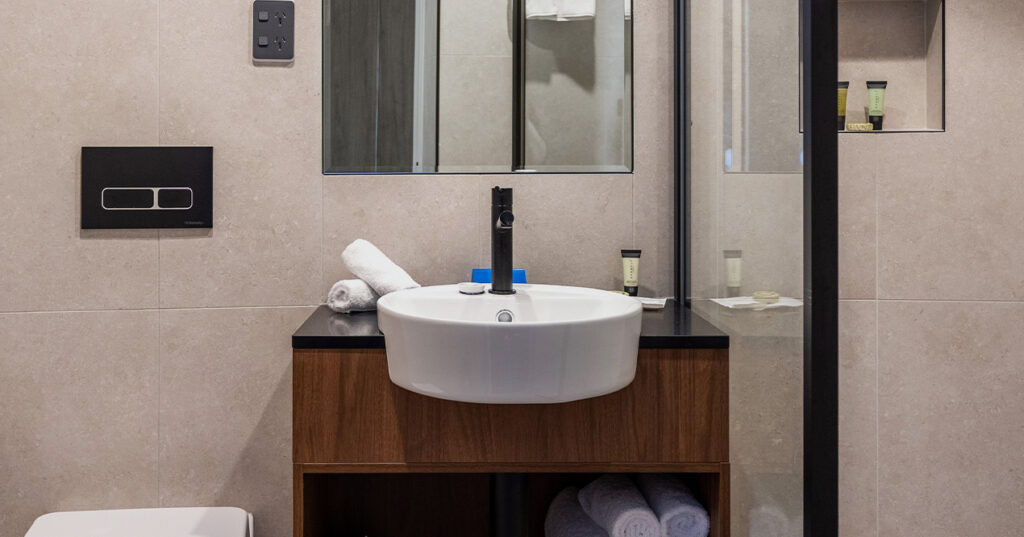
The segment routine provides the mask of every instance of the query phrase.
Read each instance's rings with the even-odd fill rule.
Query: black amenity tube
[[[836,127],[837,93],[837,4],[835,0],[801,0],[801,42],[804,74],[802,95],[805,114],[804,155],[804,505],[804,537],[836,537],[838,533],[838,187],[838,135]]]

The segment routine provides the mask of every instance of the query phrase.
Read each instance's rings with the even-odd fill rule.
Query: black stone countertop
[[[364,349],[385,347],[384,338],[378,328],[376,311],[348,314],[335,313],[322,304],[292,336],[292,349]],[[729,337],[692,311],[674,300],[669,300],[663,310],[644,310],[639,347],[647,348],[729,348]]]

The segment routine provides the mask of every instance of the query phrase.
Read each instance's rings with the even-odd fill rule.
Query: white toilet
[[[200,507],[196,508],[167,508],[79,511],[50,513],[36,518],[25,537],[253,537],[253,519],[251,514],[242,509],[231,507]]]

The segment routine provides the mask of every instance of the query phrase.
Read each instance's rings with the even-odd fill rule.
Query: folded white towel
[[[419,287],[421,286],[411,278],[407,272],[393,262],[375,246],[371,243],[363,239],[357,239],[348,246],[342,253],[343,262],[354,275],[368,284],[378,295],[383,296],[395,291]]]
[[[346,313],[357,311],[371,311],[376,309],[376,304],[379,296],[365,281],[358,279],[337,281],[332,287],[327,298],[327,306],[335,312]]]
[[[580,490],[578,497],[583,510],[599,525],[605,529],[611,537],[657,537],[661,535],[661,528],[658,520],[635,485],[627,477],[617,474],[606,474]]]
[[[710,520],[706,509],[696,500],[688,487],[678,478],[665,474],[641,474],[636,477],[638,487],[660,522],[663,537],[708,537],[710,526]]]
[[[568,487],[560,492],[555,498],[550,505],[545,519],[544,532],[545,537],[607,537],[605,530],[596,524],[583,510],[579,503],[578,498],[579,489],[575,487]]]
[[[526,20],[555,20],[557,16],[558,12],[557,6],[555,0],[526,0],[525,11]]]
[[[557,19],[561,21],[586,20],[594,18],[596,13],[596,0],[557,0],[558,4],[558,14]]]

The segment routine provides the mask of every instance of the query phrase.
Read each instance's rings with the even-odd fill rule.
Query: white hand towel
[[[555,20],[557,16],[558,12],[557,6],[554,0],[526,0],[525,13],[527,20]]]
[[[356,311],[371,311],[376,309],[376,304],[379,296],[365,281],[358,279],[337,281],[332,287],[327,298],[327,304],[330,309],[336,312],[345,313]]]
[[[583,510],[579,503],[578,498],[579,489],[575,487],[568,487],[559,493],[550,505],[545,519],[544,532],[545,537],[607,537],[605,530],[596,524]]]
[[[625,20],[632,20],[632,0],[624,0]]]
[[[558,9],[557,20],[562,21],[587,20],[595,18],[596,10],[596,0],[557,0],[558,4]]]
[[[383,296],[395,291],[420,287],[410,276],[407,272],[393,262],[375,246],[371,243],[363,239],[357,239],[348,246],[342,253],[343,262],[354,275],[368,284],[378,295]]]
[[[663,536],[670,537],[708,537],[710,526],[710,520],[707,511],[695,498],[687,486],[677,478],[666,474],[642,474],[636,477],[638,487],[660,522]]]
[[[659,521],[633,483],[626,476],[615,474],[606,474],[580,490],[578,497],[583,510],[599,525],[605,529],[611,537],[658,537],[662,534]]]

